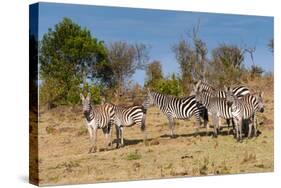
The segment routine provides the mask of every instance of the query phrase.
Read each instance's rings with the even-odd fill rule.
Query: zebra
[[[203,105],[207,110],[208,114],[210,115],[212,119],[212,123],[214,124],[214,137],[217,137],[219,127],[221,126],[221,122],[220,119],[221,117],[225,119],[231,119],[232,117],[232,112],[230,106],[227,105],[227,103],[226,99],[215,96],[211,93],[202,91],[204,92],[197,91],[195,94],[195,98],[198,103]],[[207,124],[207,134],[206,132],[207,136],[209,132],[209,124]]]
[[[248,94],[240,98],[234,95],[233,90],[232,88],[228,88],[226,99],[228,104],[231,108],[232,112],[232,115],[234,119],[236,130],[236,137],[237,141],[242,140],[242,125],[244,120],[250,121],[248,126],[249,128],[248,134],[248,138],[250,138],[252,134],[252,127],[254,127],[254,135],[257,136],[257,123],[255,123],[256,120],[255,113],[258,112],[264,113],[263,94],[264,93],[260,92],[252,94]]]
[[[145,122],[146,111],[143,106],[135,106],[137,105],[128,107],[120,106],[115,106],[115,116],[114,121],[116,128],[117,143],[116,148],[120,147],[119,146],[119,138],[121,138],[121,146],[124,146],[123,131],[123,127],[127,127],[135,125],[139,125],[141,129],[141,130],[144,134],[144,142],[146,141]]]
[[[83,94],[79,94],[82,101],[83,108],[83,112],[85,119],[85,124],[90,136],[90,140],[92,143],[92,145],[89,150],[89,153],[98,151],[97,144],[97,129],[101,128],[102,129],[106,139],[106,148],[108,149],[108,145],[112,145],[111,140],[111,127],[113,124],[115,111],[114,113],[114,105],[109,103],[105,103],[101,105],[98,105],[92,106],[90,101],[91,95],[89,92],[86,98],[85,98]]]
[[[167,95],[157,92],[153,92],[149,90],[148,89],[147,95],[143,103],[144,108],[146,109],[150,106],[153,105],[157,106],[168,119],[169,123],[170,134],[171,138],[175,138],[174,129],[174,119],[188,119],[192,117],[194,115],[196,118],[197,126],[196,133],[198,133],[198,130],[201,124],[201,119],[199,117],[203,115],[204,107],[202,106],[198,106],[194,96],[182,97],[181,98],[169,95]],[[204,125],[207,122],[206,117],[203,117],[204,121]]]
[[[226,98],[226,91],[224,90],[216,90],[215,87],[214,87],[206,82],[201,80],[199,80],[193,87],[193,92],[192,90],[191,94],[196,93],[196,91],[200,91],[200,92],[204,91],[205,92],[209,92],[213,93],[214,96],[221,98]],[[250,89],[248,87],[241,85],[242,86],[237,86],[233,88],[233,94],[239,98],[240,98],[250,93]],[[230,119],[226,119],[226,121],[228,126],[229,132],[230,130],[230,121],[232,121],[232,125],[234,129],[234,123],[232,118]]]
[[[197,91],[213,92],[215,96],[219,97],[220,98],[226,98],[226,91],[224,90],[217,90],[212,86],[206,82],[199,80],[195,86],[194,87],[196,91],[199,90]],[[243,97],[245,95],[250,94],[250,89],[247,87],[242,85],[240,86],[233,87],[233,91],[234,95],[238,97],[239,98]]]

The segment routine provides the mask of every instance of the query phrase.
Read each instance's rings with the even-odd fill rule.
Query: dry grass
[[[267,89],[265,97],[266,111],[264,114],[259,114],[258,118],[261,123],[260,127],[261,135],[250,140],[246,139],[241,143],[237,143],[231,135],[224,134],[215,139],[210,136],[204,136],[205,128],[200,129],[201,136],[194,137],[195,127],[195,120],[185,121],[177,121],[176,126],[177,137],[171,140],[167,135],[169,132],[166,117],[156,108],[149,108],[146,123],[147,127],[148,139],[146,145],[142,141],[143,135],[138,127],[124,128],[125,147],[118,149],[113,149],[109,151],[102,151],[97,153],[87,154],[90,144],[87,131],[83,124],[83,116],[80,108],[61,107],[48,111],[41,111],[39,125],[39,177],[40,185],[90,183],[97,182],[160,178],[165,177],[188,176],[196,176],[237,173],[260,172],[266,172],[273,171],[273,135],[274,131],[273,120],[273,96],[272,89]],[[99,130],[98,137],[98,144],[100,148],[104,148],[105,140],[101,130]],[[111,137],[115,139],[115,129]],[[228,129],[223,129],[224,133]]]

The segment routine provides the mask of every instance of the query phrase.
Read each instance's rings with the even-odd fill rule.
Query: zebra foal
[[[254,135],[257,136],[257,123],[255,123],[256,119],[255,113],[258,112],[264,113],[264,106],[262,97],[264,93],[260,92],[253,94],[249,94],[244,96],[240,98],[234,95],[232,88],[227,88],[227,92],[226,99],[229,106],[231,107],[232,115],[234,119],[236,130],[236,137],[237,141],[243,140],[242,139],[242,134],[243,136],[242,129],[243,121],[247,120],[248,122],[249,120],[248,129],[249,127],[248,134],[248,138],[250,138],[252,134],[252,127],[254,127]]]
[[[107,149],[110,144],[111,146],[111,127],[113,123],[114,119],[114,105],[110,104],[111,103],[106,103],[102,105],[98,105],[92,106],[91,103],[90,99],[91,97],[90,92],[85,98],[82,93],[81,95],[80,93],[80,97],[82,101],[83,108],[83,112],[85,119],[86,128],[87,127],[92,145],[89,150],[89,153],[98,151],[97,144],[97,129],[102,129],[106,139],[106,147]]]
[[[143,107],[144,106],[133,106],[127,107],[119,106],[115,106],[115,113],[114,122],[116,127],[116,131],[117,141],[116,148],[120,147],[119,146],[119,138],[121,138],[121,146],[124,146],[123,132],[123,128],[125,127],[129,127],[135,125],[140,126],[141,130],[144,134],[144,143],[146,139],[145,125],[145,121],[146,111]]]
[[[157,106],[167,118],[169,122],[170,135],[173,139],[175,137],[174,128],[174,119],[188,119],[194,116],[196,117],[197,127],[196,132],[198,132],[198,130],[201,124],[201,120],[200,117],[204,115],[203,110],[204,112],[204,107],[202,106],[198,106],[194,96],[182,97],[178,97],[167,95],[162,94],[157,92],[153,92],[149,90],[148,89],[147,95],[145,98],[143,105],[146,110],[149,106]],[[204,121],[204,125],[207,121],[206,117],[203,117]]]

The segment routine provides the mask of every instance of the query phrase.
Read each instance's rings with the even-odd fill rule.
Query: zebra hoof
[[[217,138],[218,137],[217,134],[213,134],[213,138]]]
[[[237,143],[241,143],[242,141],[242,139],[238,138],[236,139]]]
[[[175,139],[177,137],[175,135],[171,135],[170,137],[171,139]]]

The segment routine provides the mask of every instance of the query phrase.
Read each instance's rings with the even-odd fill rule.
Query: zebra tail
[[[141,131],[145,131],[145,126],[146,112],[148,110],[143,108],[143,115],[141,125]]]

